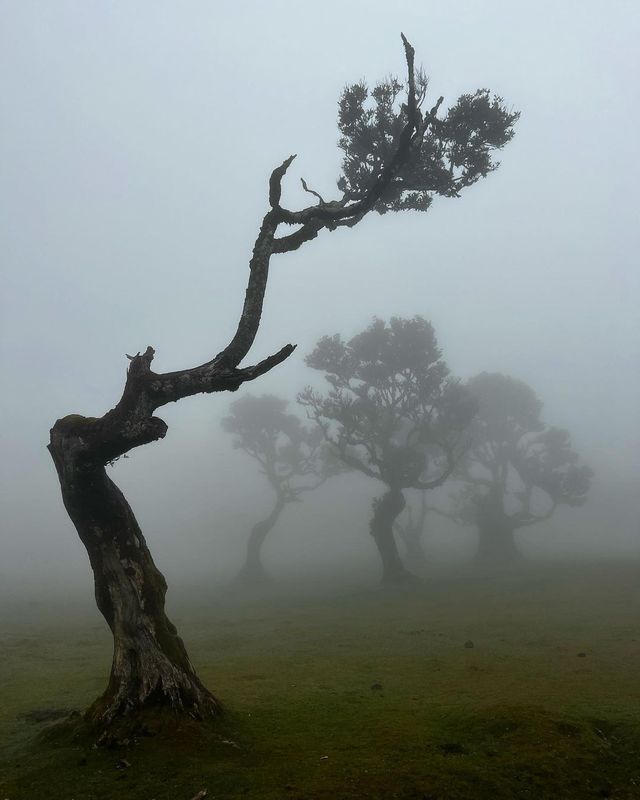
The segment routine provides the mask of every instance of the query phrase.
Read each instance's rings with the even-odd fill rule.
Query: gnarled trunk
[[[50,450],[58,473],[64,504],[88,553],[94,576],[96,601],[113,634],[114,650],[110,677],[106,692],[87,710],[87,719],[104,727],[117,718],[145,708],[167,707],[200,718],[214,715],[221,710],[219,703],[198,678],[176,629],[165,614],[164,605],[167,586],[164,578],[155,565],[134,515],[122,493],[106,474],[105,467],[80,457],[83,441],[80,432],[87,419],[76,417],[59,421],[51,432]],[[73,420],[77,421],[78,430],[74,430]]]
[[[261,558],[262,547],[268,534],[272,530],[284,507],[284,499],[278,494],[274,508],[267,518],[257,523],[252,530],[248,542],[246,555],[244,564],[238,575],[238,581],[254,584],[269,581],[269,576],[263,566]]]
[[[373,514],[370,524],[370,532],[377,546],[382,561],[383,571],[382,582],[395,583],[407,581],[414,577],[405,568],[399,553],[393,530],[393,524],[404,508],[406,503],[402,491],[396,488],[390,488],[382,497],[374,501],[373,508]]]

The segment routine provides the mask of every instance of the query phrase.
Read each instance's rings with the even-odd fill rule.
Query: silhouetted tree
[[[542,403],[526,383],[498,373],[482,373],[468,382],[467,387],[478,403],[478,413],[471,426],[472,433],[471,444],[460,464],[458,476],[466,483],[454,497],[454,511],[460,521],[476,525],[478,530],[478,559],[484,561],[511,561],[519,556],[514,536],[515,531],[548,520],[559,505],[580,506],[586,502],[593,470],[580,462],[572,448],[569,433],[563,429],[547,427],[541,419]]]
[[[164,610],[166,582],[154,563],[130,506],[106,473],[105,466],[136,447],[164,438],[168,426],[153,413],[160,407],[198,393],[231,391],[267,372],[288,357],[294,348],[290,345],[254,366],[240,367],[254,341],[258,329],[271,256],[296,250],[324,230],[355,226],[371,209],[425,208],[427,194],[456,195],[458,189],[494,168],[489,153],[510,139],[517,114],[505,112],[499,99],[483,102],[480,95],[464,95],[443,119],[437,117],[442,99],[426,114],[421,111],[426,83],[420,76],[416,87],[413,49],[403,37],[408,74],[406,103],[400,107],[385,101],[386,119],[377,123],[378,112],[369,119],[361,84],[346,88],[340,101],[340,125],[345,156],[340,199],[327,202],[303,184],[318,199],[316,204],[294,212],[281,204],[281,183],[295,156],[291,156],[272,172],[269,183],[269,208],[262,221],[253,250],[244,305],[236,333],[226,347],[204,364],[168,374],[152,372],[153,348],[131,357],[122,398],[101,418],[71,415],[58,420],[51,429],[49,449],[58,472],[64,504],[87,550],[94,574],[96,601],[114,636],[114,654],[108,688],[87,712],[87,719],[105,726],[120,717],[150,706],[163,706],[196,717],[215,715],[221,706],[196,676],[183,644]],[[450,169],[450,182],[443,181],[442,163]],[[282,225],[298,226],[293,232],[281,236]]]
[[[428,490],[423,489],[419,493],[419,502],[415,505],[409,500],[402,514],[394,524],[394,531],[402,541],[405,548],[407,562],[411,567],[415,567],[418,571],[424,569],[427,564],[427,558],[423,544],[423,539],[429,516],[435,514],[452,520],[452,515],[446,511],[428,504]]]
[[[303,424],[299,417],[287,411],[288,401],[272,395],[253,396],[246,395],[231,405],[231,413],[221,421],[223,429],[235,435],[234,447],[241,449],[255,460],[272,488],[274,495],[273,507],[269,515],[254,526],[249,537],[245,562],[238,578],[254,583],[263,581],[268,577],[264,569],[261,558],[262,547],[267,536],[275,525],[286,504],[299,501],[302,495],[319,487],[330,477],[342,470],[341,462],[335,458],[318,428]]]
[[[394,522],[405,506],[404,488],[428,490],[441,485],[451,473],[464,442],[464,432],[474,412],[474,404],[465,390],[450,378],[431,324],[420,317],[410,319],[392,318],[388,324],[378,318],[364,331],[345,343],[339,335],[322,338],[306,360],[310,367],[323,371],[332,388],[325,397],[308,387],[298,397],[346,465],[382,482],[388,487],[386,493],[374,502],[370,531],[381,555],[384,581],[398,582],[410,577],[401,560],[393,532]]]

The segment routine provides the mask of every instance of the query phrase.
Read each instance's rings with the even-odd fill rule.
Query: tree
[[[405,506],[404,489],[430,490],[443,484],[453,470],[464,440],[464,432],[474,412],[474,405],[466,391],[450,377],[431,324],[419,316],[412,319],[392,318],[388,324],[376,318],[368,328],[346,343],[339,335],[323,337],[305,361],[309,366],[323,371],[332,389],[324,396],[308,387],[299,395],[299,399],[346,465],[382,482],[388,487],[385,494],[374,501],[370,532],[378,548],[383,567],[383,580],[391,582],[404,581],[411,576],[402,563],[393,532],[394,522]]]
[[[97,604],[114,636],[114,656],[107,691],[87,710],[87,719],[105,727],[124,715],[136,713],[147,707],[170,707],[173,711],[201,718],[217,714],[221,705],[198,679],[179,636],[164,612],[166,582],[154,563],[139,526],[124,496],[106,473],[105,466],[135,448],[165,437],[168,425],[153,413],[164,405],[196,394],[237,390],[244,382],[256,379],[286,359],[294,349],[290,344],[255,366],[241,367],[258,331],[271,256],[294,251],[323,231],[355,226],[371,209],[425,207],[412,201],[418,186],[419,193],[453,195],[463,175],[480,175],[492,170],[490,151],[508,142],[517,115],[503,111],[499,98],[485,106],[464,95],[443,120],[437,116],[441,100],[426,114],[422,114],[425,80],[415,79],[413,47],[403,38],[408,74],[406,104],[388,110],[387,119],[395,119],[394,138],[382,124],[359,122],[343,110],[354,103],[364,109],[361,89],[345,88],[340,103],[340,125],[344,135],[345,160],[341,199],[328,202],[304,185],[319,202],[295,212],[281,205],[282,181],[295,156],[291,156],[271,173],[268,192],[269,208],[262,221],[249,264],[249,279],[237,331],[226,347],[204,364],[168,374],[152,372],[153,347],[131,357],[122,398],[103,418],[69,415],[54,423],[48,446],[58,474],[64,505],[87,550],[94,575]],[[449,164],[454,186],[448,188],[423,167],[422,148],[435,162]],[[363,161],[358,177],[350,177],[357,159],[356,145]],[[281,235],[282,226],[297,226],[293,232]]]
[[[249,537],[246,558],[239,577],[253,583],[265,581],[268,577],[264,569],[261,558],[262,547],[267,536],[273,528],[286,505],[300,500],[302,495],[319,487],[330,477],[341,470],[341,463],[334,458],[318,429],[304,424],[296,415],[287,412],[288,401],[272,395],[253,396],[246,395],[231,405],[231,413],[221,421],[224,430],[235,435],[234,447],[241,449],[258,463],[274,494],[273,507],[269,515],[254,526]]]
[[[501,374],[484,372],[469,381],[467,387],[478,403],[478,413],[472,425],[471,445],[460,464],[459,475],[465,485],[454,497],[456,515],[460,521],[476,525],[478,530],[478,559],[482,561],[512,561],[519,556],[514,534],[516,530],[538,524],[550,518],[559,505],[580,506],[586,502],[592,474],[590,467],[579,463],[578,455],[573,451],[569,433],[563,429],[547,427],[541,419],[542,403],[526,383]]]
[[[407,502],[404,512],[394,523],[394,530],[403,543],[405,549],[407,561],[419,571],[424,569],[427,564],[427,557],[423,545],[423,539],[429,516],[435,514],[451,519],[451,514],[436,507],[428,504],[428,490],[424,489],[420,491],[420,500],[416,509],[411,502]]]

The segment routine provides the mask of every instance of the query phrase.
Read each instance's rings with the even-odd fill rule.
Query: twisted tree
[[[295,156],[291,156],[271,173],[268,192],[269,208],[262,221],[249,264],[249,279],[238,327],[230,343],[204,364],[175,372],[159,373],[152,371],[153,347],[131,357],[122,397],[101,419],[73,414],[57,421],[51,430],[49,448],[58,473],[64,505],[87,550],[94,575],[97,604],[114,636],[114,656],[107,690],[88,710],[87,719],[107,727],[115,719],[155,705],[200,718],[217,714],[221,705],[197,678],[182,641],[164,611],[166,582],[154,563],[136,519],[124,496],[107,475],[104,466],[133,449],[165,437],[168,425],[153,413],[163,405],[200,393],[234,391],[245,382],[256,379],[286,359],[294,349],[291,344],[254,366],[240,367],[257,335],[271,256],[296,250],[324,230],[355,226],[371,209],[427,208],[426,195],[457,196],[459,189],[492,170],[491,151],[509,141],[517,114],[506,112],[499,98],[490,101],[487,94],[463,95],[444,118],[438,118],[441,97],[429,112],[421,112],[427,82],[414,72],[414,50],[403,36],[408,73],[406,102],[400,105],[373,93],[376,106],[373,116],[365,110],[366,91],[360,84],[346,88],[340,101],[341,146],[345,152],[340,199],[327,202],[303,184],[318,199],[315,204],[294,212],[281,204],[282,181]],[[281,234],[282,226],[297,226],[293,232]]]
[[[468,382],[467,387],[478,403],[478,413],[472,424],[470,446],[460,464],[457,476],[464,481],[464,487],[454,495],[454,513],[460,521],[475,525],[478,530],[478,560],[510,562],[520,556],[514,537],[516,530],[538,524],[550,518],[559,505],[580,506],[586,502],[592,475],[591,468],[579,462],[579,457],[572,449],[570,436],[567,430],[546,426],[541,418],[542,404],[534,392],[526,383],[498,373],[482,373]]]
[[[300,501],[302,495],[319,487],[330,477],[341,471],[341,463],[335,458],[317,428],[304,424],[297,415],[287,412],[288,401],[272,395],[253,396],[246,395],[231,405],[229,416],[223,418],[221,423],[224,430],[235,435],[234,447],[242,450],[258,463],[273,492],[273,506],[271,512],[254,526],[249,537],[245,561],[238,578],[253,584],[268,580],[261,558],[263,544],[287,504]]]
[[[392,318],[388,324],[378,318],[364,331],[345,343],[339,335],[322,338],[306,360],[308,366],[323,371],[332,389],[324,396],[307,386],[298,398],[345,464],[386,485],[386,492],[374,501],[370,530],[382,560],[384,582],[400,582],[412,577],[402,562],[394,536],[393,525],[405,506],[404,489],[430,490],[443,484],[453,470],[464,444],[464,433],[476,409],[468,394],[458,383],[450,378],[431,324],[420,317],[410,319]]]

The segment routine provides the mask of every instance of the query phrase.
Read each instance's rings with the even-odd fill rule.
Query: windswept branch
[[[340,201],[324,202],[320,197],[321,203],[295,212],[282,207],[277,208],[281,220],[288,224],[312,225],[319,223],[330,228],[334,224],[343,221],[360,219],[374,207],[400,169],[407,160],[416,134],[424,135],[429,124],[433,119],[442,100],[441,97],[431,114],[422,121],[418,112],[415,83],[414,50],[402,33],[408,75],[407,112],[406,122],[398,138],[394,152],[382,165],[374,181],[361,198],[353,202],[347,202],[345,197]]]

